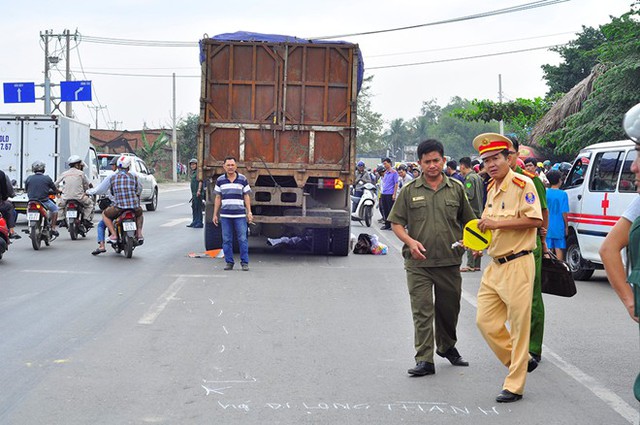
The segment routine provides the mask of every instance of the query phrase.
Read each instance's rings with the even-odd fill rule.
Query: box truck
[[[339,41],[313,41],[284,36],[239,32],[200,40],[200,53],[202,76],[198,143],[199,177],[209,182],[205,212],[205,248],[221,248],[221,229],[212,224],[213,204],[213,186],[217,177],[224,173],[223,161],[226,156],[234,156],[238,164],[238,171],[246,176],[252,189],[251,200],[254,226],[250,226],[250,235],[262,235],[267,237],[296,236],[310,237],[313,252],[319,254],[348,255],[350,239],[350,201],[349,190],[354,178],[356,143],[356,103],[363,72],[362,58],[357,45]]]

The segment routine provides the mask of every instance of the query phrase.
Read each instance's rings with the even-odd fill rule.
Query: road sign
[[[21,83],[3,83],[4,97],[4,103],[35,103],[35,84],[32,82],[25,82]]]
[[[92,101],[91,90],[91,80],[86,81],[61,81],[60,84],[61,97],[61,101],[67,102],[78,101]]]

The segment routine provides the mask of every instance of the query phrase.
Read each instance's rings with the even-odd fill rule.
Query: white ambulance
[[[638,195],[635,184],[635,177],[630,168],[636,157],[635,143],[630,140],[594,144],[581,149],[562,187],[568,195],[570,211],[568,215],[569,233],[567,240],[567,248],[566,259],[576,280],[588,280],[596,269],[604,268],[598,252],[604,239],[625,210]]]

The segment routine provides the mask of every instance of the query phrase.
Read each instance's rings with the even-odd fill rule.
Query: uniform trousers
[[[466,254],[467,258],[467,266],[468,268],[479,269],[481,268],[481,257],[479,256],[475,256],[473,255],[473,251],[469,249]]]
[[[540,238],[538,235],[536,248],[533,252],[535,261],[535,271],[532,302],[530,340],[529,347],[529,351],[537,355],[542,355],[542,348],[544,329],[544,321],[545,313],[542,295],[541,286],[542,247]]]
[[[515,394],[523,394],[527,374],[529,341],[530,335],[532,297],[535,268],[533,255],[529,254],[515,259],[504,264],[499,264],[492,260],[483,274],[477,298],[477,315],[476,320],[478,328],[491,349],[502,363],[510,369],[503,383],[503,388]],[[505,326],[508,320],[510,329]]]
[[[460,309],[461,287],[461,280],[459,265],[440,267],[406,267],[407,281],[411,304],[414,324],[414,344],[416,352],[415,357],[416,362],[421,361],[433,363],[434,351],[434,317],[435,319],[435,341],[438,351],[443,353],[455,346],[457,341],[456,328]]]

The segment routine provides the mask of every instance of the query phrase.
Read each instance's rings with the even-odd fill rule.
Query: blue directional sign
[[[91,90],[91,80],[85,81],[60,81],[61,100],[65,102],[82,101],[92,101]]]
[[[3,83],[4,97],[4,103],[35,103],[35,84],[32,82],[25,82],[21,83]]]

